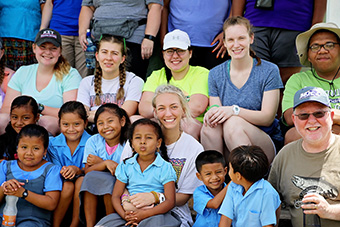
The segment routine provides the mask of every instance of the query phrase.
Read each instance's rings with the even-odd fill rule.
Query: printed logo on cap
[[[42,33],[40,37],[43,38],[52,38],[57,39],[57,35],[55,35],[53,31],[49,30],[47,30]]]
[[[315,89],[310,89],[312,90],[309,90],[303,93],[301,93],[299,99],[302,100],[300,99],[305,99],[311,97],[318,97],[322,95],[321,92]]]

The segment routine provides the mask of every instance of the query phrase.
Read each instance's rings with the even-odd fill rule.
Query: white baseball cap
[[[165,50],[171,48],[177,48],[185,50],[187,50],[191,45],[190,39],[187,33],[178,29],[176,29],[171,32],[167,33],[164,38],[163,50]]]

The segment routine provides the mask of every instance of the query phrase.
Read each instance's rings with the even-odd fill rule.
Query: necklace
[[[175,143],[172,144],[174,144],[173,148],[169,151],[168,149],[168,153],[167,151],[168,155],[169,159],[172,155],[172,154],[176,147],[177,143],[179,140],[181,136],[182,132],[180,131],[178,138],[176,139]]]
[[[312,66],[311,67],[311,71],[313,76],[317,79],[321,81],[326,82],[328,83],[330,87],[329,94],[330,97],[335,97],[336,93],[334,85],[334,83],[333,83],[340,69],[340,66],[338,69],[332,79],[330,83],[328,80],[327,80],[316,76],[314,72]]]

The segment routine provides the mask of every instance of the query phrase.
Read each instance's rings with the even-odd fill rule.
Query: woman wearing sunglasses
[[[143,117],[150,118],[154,118],[154,113],[152,105],[152,100],[155,90],[159,85],[170,84],[180,88],[187,98],[192,117],[194,118],[194,122],[182,122],[182,130],[183,130],[198,140],[203,119],[203,115],[208,105],[208,77],[209,71],[205,68],[197,66],[190,66],[189,61],[192,56],[191,44],[190,39],[187,33],[178,29],[177,29],[165,35],[163,49],[163,57],[166,66],[161,69],[152,73],[145,83],[141,100],[139,106],[139,112]]]
[[[240,17],[232,17],[227,19],[223,26],[224,36],[224,42],[231,59],[212,69],[209,74],[209,102],[210,106],[209,110],[204,117],[204,126],[202,127],[201,142],[205,149],[213,149],[224,153],[228,158],[228,152],[241,145],[256,145],[261,147],[267,155],[269,162],[273,160],[276,150],[272,138],[280,132],[278,128],[278,122],[275,118],[279,102],[279,89],[283,87],[278,68],[276,65],[261,59],[257,57],[250,47],[254,40],[254,33],[252,32],[250,23],[246,18]]]

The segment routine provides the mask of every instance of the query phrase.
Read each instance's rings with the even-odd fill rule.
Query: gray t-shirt
[[[148,5],[152,3],[156,3],[162,5],[163,5],[163,0],[83,0],[82,6],[94,6],[95,8],[94,16],[94,20],[102,21],[103,20],[122,19],[122,18],[129,19],[141,20],[142,19],[147,18],[148,10]],[[145,24],[138,27],[133,34],[127,41],[140,44],[144,38]]]

